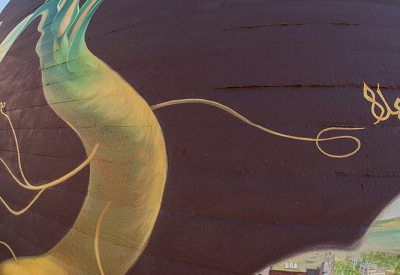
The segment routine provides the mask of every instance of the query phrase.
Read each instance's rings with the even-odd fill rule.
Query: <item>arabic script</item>
[[[364,94],[364,98],[371,102],[371,112],[373,116],[377,119],[375,123],[373,124],[378,124],[379,122],[387,120],[391,115],[396,115],[400,120],[400,98],[397,98],[394,104],[395,111],[392,110],[381,91],[380,88],[379,84],[378,84],[376,92],[375,92],[369,87],[364,83],[363,94]],[[381,104],[377,99],[378,96],[381,100]]]

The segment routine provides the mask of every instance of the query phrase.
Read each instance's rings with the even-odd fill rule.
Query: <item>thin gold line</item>
[[[151,106],[151,109],[154,110],[168,106],[176,105],[181,104],[188,104],[193,103],[204,104],[219,108],[225,111],[241,120],[249,125],[250,125],[270,134],[278,136],[285,138],[302,141],[315,142],[318,149],[325,155],[334,158],[346,158],[353,155],[358,152],[361,146],[361,142],[358,138],[351,136],[337,136],[326,138],[319,138],[325,132],[333,130],[346,130],[344,131],[361,130],[365,128],[356,128],[336,127],[332,127],[321,130],[318,134],[316,138],[313,138],[294,136],[280,133],[269,129],[260,125],[254,123],[249,120],[232,109],[224,105],[217,102],[204,99],[190,98],[192,99],[185,99],[173,100],[165,102]],[[350,139],[354,140],[357,144],[357,148],[353,151],[347,154],[342,155],[338,155],[330,154],[325,151],[320,147],[319,143],[324,141],[335,140],[338,139]]]
[[[13,134],[14,139],[16,147],[17,153],[18,164],[20,172],[21,175],[26,185],[30,185],[23,172],[20,153],[18,140],[16,134],[13,124],[9,116],[5,113],[4,112],[4,108],[6,105],[6,103],[5,102],[1,102],[0,109],[1,114],[7,118],[5,119],[7,119]],[[5,164],[4,161],[3,163]]]
[[[94,246],[95,255],[97,263],[97,264],[99,268],[101,275],[105,275],[101,262],[100,256],[99,245],[99,238],[101,226],[103,222],[104,218],[105,215],[112,202],[113,201],[108,201],[104,208],[103,209],[99,217],[96,228]]]
[[[3,109],[5,106],[5,102],[0,102],[0,113],[6,117],[9,122],[15,141],[17,152],[19,169],[22,176],[24,180],[25,184],[20,181],[11,170],[2,157],[0,160],[6,168],[15,181],[22,187],[29,190],[40,190],[52,187],[63,182],[76,174],[84,168],[94,157],[99,147],[99,144],[96,144],[94,148],[88,158],[76,168],[67,174],[60,178],[55,180],[48,183],[37,186],[31,185],[27,180],[24,175],[21,163],[20,157],[20,153],[17,136],[14,128],[10,118],[7,114],[4,113]]]
[[[261,126],[252,122],[232,109],[228,107],[217,102],[212,101],[204,99],[180,99],[178,100],[174,100],[158,104],[151,106],[151,109],[154,110],[164,107],[169,106],[181,104],[197,103],[209,105],[221,109],[238,118],[246,123],[263,131],[271,134],[286,138],[298,140],[315,142],[317,140],[313,138],[300,137],[283,134],[269,129]]]
[[[91,162],[98,150],[100,144],[96,144],[94,148],[88,158],[76,168],[60,178],[55,180],[48,183],[37,186],[31,185],[24,175],[21,162],[20,151],[17,136],[14,127],[10,118],[7,114],[4,113],[5,102],[0,102],[0,113],[6,117],[8,121],[11,128],[13,134],[17,152],[18,160],[18,165],[21,175],[23,179],[24,183],[20,181],[12,171],[3,158],[0,158],[0,161],[5,167],[11,176],[17,183],[19,185],[25,189],[39,191],[38,193],[26,207],[20,211],[16,211],[11,208],[0,195],[0,202],[3,203],[7,210],[14,215],[18,216],[26,212],[37,200],[46,189],[57,185],[67,180],[82,170],[87,165]]]
[[[0,244],[4,245],[11,253],[15,261],[17,262],[17,258],[15,254],[11,248],[8,244],[2,241],[0,241]]]
[[[17,211],[13,210],[5,201],[1,196],[0,199],[0,200],[4,205],[8,211],[12,214],[16,216],[18,216],[25,213],[25,212],[29,210],[29,209],[37,200],[46,189],[43,189],[38,192],[38,193],[26,207],[21,210]]]
[[[82,170],[85,166],[89,164],[94,157],[98,150],[100,144],[96,144],[89,157],[76,168],[70,172],[63,176],[58,179],[55,180],[48,183],[36,186],[32,185],[26,185],[19,181],[2,158],[0,158],[0,162],[2,162],[5,166],[8,171],[13,178],[18,184],[19,185],[25,189],[30,190],[40,190],[49,188],[57,185],[67,180]]]

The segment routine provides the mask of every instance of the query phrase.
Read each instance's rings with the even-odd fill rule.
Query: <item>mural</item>
[[[39,18],[38,28],[40,35],[36,45],[36,54],[39,59],[41,83],[46,104],[78,136],[87,156],[77,167],[57,179],[44,182],[36,182],[29,179],[21,154],[18,132],[12,115],[8,113],[6,102],[1,102],[0,111],[8,125],[16,152],[17,169],[4,157],[0,159],[6,171],[20,189],[34,192],[33,198],[24,203],[23,207],[15,207],[0,195],[0,200],[8,215],[23,216],[52,188],[64,184],[90,167],[87,193],[74,223],[52,248],[38,255],[20,256],[13,248],[13,243],[0,237],[0,245],[9,252],[9,259],[0,264],[0,274],[127,274],[140,259],[154,234],[157,219],[161,211],[167,177],[169,153],[168,145],[162,129],[163,122],[156,117],[159,109],[179,105],[207,105],[240,121],[246,125],[284,140],[284,144],[297,141],[297,146],[307,143],[313,143],[316,151],[327,160],[350,159],[359,155],[363,145],[363,139],[343,132],[362,134],[368,125],[342,122],[337,125],[324,125],[313,131],[312,136],[300,129],[301,134],[288,134],[249,119],[234,108],[214,100],[197,97],[181,97],[149,104],[141,94],[140,88],[135,88],[122,76],[89,50],[85,36],[90,23],[103,0],[87,0],[81,5],[79,0],[47,0],[14,27],[0,45],[0,61],[4,60],[18,38]],[[295,251],[287,252],[290,258],[275,257],[274,262],[257,260],[257,266],[265,266],[257,274],[294,272],[298,274],[317,275],[325,273],[339,275],[349,275],[359,272],[363,275],[380,275],[386,272],[398,273],[397,244],[392,245],[390,240],[397,239],[398,216],[394,218],[375,221],[357,247],[325,249],[312,250],[309,245],[298,246],[307,251],[304,255]],[[364,83],[360,93],[369,104],[370,111],[375,120],[375,125],[388,120],[393,116],[400,118],[400,98],[395,99],[392,109],[378,85],[375,91]],[[364,233],[362,229],[356,227],[352,237]],[[388,201],[385,197],[380,204],[380,209]],[[329,146],[337,141],[340,146]],[[211,249],[208,253],[219,253]],[[221,271],[228,274],[232,271]],[[218,233],[222,239],[224,234]]]
[[[394,274],[396,275],[400,273],[400,245],[399,241],[400,219],[400,200],[398,197],[379,215],[377,220],[371,225],[363,238],[355,244],[356,248],[344,250],[337,249],[308,251],[285,259],[277,262],[267,268],[255,273],[260,275],[267,274],[271,275],[275,274],[340,275],[377,275]],[[377,124],[388,119],[392,115],[397,116],[400,120],[400,98],[395,99],[394,108],[398,111],[393,111],[387,102],[378,84],[375,93],[368,85],[364,83],[363,95],[366,100],[371,103],[371,112],[373,116],[377,121],[373,124]]]
[[[20,259],[3,264],[1,269],[4,274],[83,274],[106,273],[123,274],[131,267],[143,250],[147,242],[159,210],[166,176],[166,156],[164,140],[158,122],[145,102],[121,77],[90,53],[85,44],[84,36],[88,23],[101,1],[88,1],[79,9],[79,1],[47,1],[33,14],[20,23],[2,44],[4,55],[21,30],[39,15],[43,15],[39,28],[42,34],[37,46],[37,51],[40,58],[46,100],[53,110],[78,133],[86,150],[91,156],[86,163],[91,163],[89,189],[85,203],[74,226],[58,245],[45,255],[31,259]],[[60,179],[40,186],[32,186],[24,177],[25,183],[16,180],[22,188],[40,191],[34,200],[46,189],[64,181],[83,167],[85,163],[81,167]],[[106,264],[101,264],[99,248],[106,253],[101,256],[108,259]],[[102,239],[99,238],[101,228]]]
[[[362,240],[356,243],[355,249],[342,249],[318,250],[308,251],[279,261],[255,274],[315,274],[364,275],[374,274],[374,275],[397,274],[400,272],[399,228],[399,222],[400,212],[399,205],[400,201],[398,198],[388,206],[373,224],[369,228]]]

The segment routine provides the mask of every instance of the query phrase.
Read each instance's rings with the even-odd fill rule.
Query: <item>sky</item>
[[[10,0],[0,0],[0,11],[2,11],[9,1]]]
[[[387,219],[396,218],[400,217],[400,199],[398,196],[394,201],[387,206],[385,210],[383,210],[381,214],[378,216],[377,220],[383,220]]]

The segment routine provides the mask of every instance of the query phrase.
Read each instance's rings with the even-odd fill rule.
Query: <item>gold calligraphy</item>
[[[363,94],[364,94],[364,98],[371,102],[371,112],[373,116],[377,119],[375,123],[373,124],[378,124],[379,122],[387,120],[391,115],[396,115],[400,120],[400,98],[397,98],[394,104],[394,108],[398,111],[393,111],[387,102],[380,89],[379,83],[377,87],[376,93],[369,87],[364,83]],[[377,96],[381,99],[381,103],[377,101]]]

